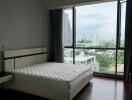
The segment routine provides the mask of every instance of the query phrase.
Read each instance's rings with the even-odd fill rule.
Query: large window
[[[90,62],[94,62],[93,71],[95,72],[109,74],[119,75],[123,75],[124,71],[124,49],[125,29],[125,25],[126,1],[122,0],[118,1],[108,2],[87,5],[74,7],[72,8],[64,9],[63,25],[64,41],[64,47],[65,45],[64,53],[64,57],[65,63],[82,64],[87,64]]]
[[[107,2],[109,3],[104,3],[89,5],[76,7],[76,46],[79,47],[93,47],[110,48],[116,48],[116,30],[117,12],[117,2]]]
[[[121,24],[121,28],[120,41],[120,47],[124,47],[124,43],[125,35],[125,19],[126,15],[125,17],[126,11],[126,2],[124,1],[122,1],[120,7],[120,12]]]
[[[73,63],[73,49],[64,49],[64,62],[67,63]]]
[[[69,9],[64,10],[63,13],[63,32],[64,42],[64,46],[72,46],[73,42],[73,23],[72,25],[73,19],[73,10],[69,8]]]

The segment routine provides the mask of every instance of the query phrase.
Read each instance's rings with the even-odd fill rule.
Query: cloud
[[[77,23],[76,21],[77,27],[77,35],[81,36],[81,34],[88,34],[88,32],[92,32],[103,35],[104,39],[113,39],[115,36],[116,29],[117,9],[117,2],[110,2],[106,3],[103,3],[90,5],[82,6],[77,7],[76,10],[77,14],[76,17]],[[105,34],[111,34],[109,38],[108,35]]]
[[[111,2],[96,4],[81,6],[77,6],[76,9],[76,33],[77,39],[80,37],[82,36],[80,35],[87,34],[85,35],[93,33],[95,34],[99,34],[100,36],[101,37],[106,40],[112,40],[112,39],[116,40],[116,31],[117,23],[116,25],[117,21],[117,1],[113,1],[115,2]],[[70,21],[71,21],[71,26],[72,24],[72,10],[67,10],[66,13],[68,13]],[[124,15],[125,13],[124,8],[125,10],[126,5],[123,5],[123,13]],[[125,21],[123,21],[122,22],[122,27],[124,27],[125,23]],[[122,19],[124,20],[125,18],[125,17],[123,14]],[[125,28],[122,28],[122,30],[123,32]],[[124,35],[122,35],[122,40],[124,37]]]

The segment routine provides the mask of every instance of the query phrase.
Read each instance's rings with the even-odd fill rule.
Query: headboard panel
[[[5,65],[4,68],[5,66],[5,71],[7,71],[7,72],[11,70],[20,68],[25,67],[31,65],[38,64],[44,62],[48,61],[47,60],[47,48],[32,48],[30,49],[26,49],[12,50],[8,50],[4,52],[4,61]]]

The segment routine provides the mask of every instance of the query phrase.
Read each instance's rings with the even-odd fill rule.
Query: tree
[[[109,58],[107,54],[96,54],[96,58],[99,63],[99,66],[102,67],[107,67],[107,69],[112,62],[111,58]]]
[[[92,42],[86,39],[82,38],[77,42],[80,43],[90,43]]]
[[[90,39],[89,39],[85,36],[81,37],[78,41],[78,43],[91,43]]]
[[[122,51],[118,51],[118,55],[117,56],[118,60],[118,64],[123,64],[124,62],[124,52]]]
[[[103,45],[103,47],[107,47],[105,48],[111,47],[115,47],[115,46],[114,42],[104,42]]]
[[[81,51],[80,50],[76,50],[75,55],[79,55]]]

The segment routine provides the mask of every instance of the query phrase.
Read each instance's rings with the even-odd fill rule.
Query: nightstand
[[[13,80],[13,74],[12,73],[4,72],[0,72],[0,84],[5,83],[9,81]]]

